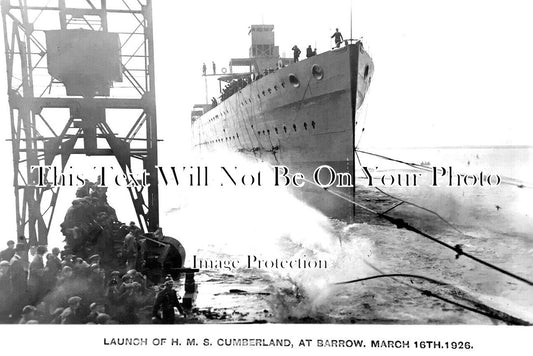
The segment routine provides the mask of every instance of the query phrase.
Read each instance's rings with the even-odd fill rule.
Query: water
[[[435,298],[422,295],[420,291],[401,283],[431,291],[456,302],[473,306],[473,300],[529,321],[533,321],[533,288],[465,258],[456,259],[454,253],[414,233],[399,229],[370,213],[358,208],[355,223],[329,219],[280,188],[272,187],[266,179],[262,187],[231,187],[212,184],[208,187],[160,186],[161,221],[165,234],[178,238],[188,250],[187,266],[191,266],[193,254],[205,259],[245,261],[247,254],[269,259],[322,259],[328,261],[328,269],[259,270],[246,268],[202,270],[197,279],[199,286],[197,305],[201,312],[197,319],[206,322],[266,322],[466,324],[491,324],[492,320]],[[430,187],[423,181],[416,187],[383,188],[384,192],[435,211],[440,217],[404,203],[390,212],[391,216],[398,217],[452,245],[461,244],[466,251],[526,278],[533,279],[533,190],[529,174],[532,164],[533,150],[529,148],[468,148],[464,149],[394,149],[369,151],[417,163],[428,160],[433,166],[451,167],[458,172],[475,174],[480,171],[501,175],[508,184],[491,187]],[[222,153],[202,161],[196,157],[187,162],[162,161],[160,165],[208,165],[213,173],[221,166],[236,167],[245,172],[268,171],[267,165]],[[377,211],[386,211],[399,201],[365,186],[363,171],[358,171],[357,202]],[[414,173],[406,166],[360,153],[362,165],[374,170],[377,175]],[[442,287],[416,278],[383,278],[339,286],[332,283],[378,275],[373,266],[385,273],[415,274],[450,283],[453,287]],[[121,221],[135,220],[125,189],[116,188],[109,191],[110,204],[116,208]],[[66,189],[59,200],[50,246],[62,246],[58,227],[75,191]],[[442,219],[451,223],[459,232],[447,224]]]
[[[310,258],[328,260],[328,269],[304,269],[262,270],[248,268],[203,270],[197,278],[200,284],[197,305],[205,313],[201,320],[221,322],[247,322],[254,321],[289,322],[489,324],[495,321],[432,297],[425,296],[417,288],[431,291],[451,300],[470,306],[477,302],[532,322],[533,289],[529,286],[463,257],[456,259],[454,253],[414,233],[399,229],[359,208],[355,224],[329,219],[279,188],[227,187],[212,186],[182,189],[166,193],[165,213],[162,219],[165,232],[180,239],[187,248],[189,266],[193,255],[216,260],[245,260],[247,255],[255,255],[270,259]],[[511,183],[494,187],[429,187],[423,183],[419,187],[385,188],[386,192],[435,211],[440,217],[423,210],[404,204],[389,213],[393,216],[403,218],[415,226],[452,245],[461,244],[465,251],[529,279],[533,278],[533,252],[532,189],[528,188],[527,168],[531,167],[531,149],[474,149],[383,150],[378,153],[415,162],[428,161],[437,166],[451,166],[464,174],[481,170],[503,176]],[[398,201],[373,189],[358,186],[358,202],[379,211],[392,207]],[[414,278],[381,278],[354,284],[339,286],[332,283],[380,274],[373,267],[385,273],[400,273],[421,275],[452,284],[445,287]],[[368,156],[361,156],[363,165],[376,168],[379,173],[405,172],[405,167]],[[215,168],[228,160],[240,167],[265,170],[264,166],[234,157],[217,156]],[[522,188],[516,186],[521,182],[527,185]],[[453,228],[441,219],[453,224]]]

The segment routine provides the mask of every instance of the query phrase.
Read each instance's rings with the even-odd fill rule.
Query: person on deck
[[[338,28],[336,28],[336,32],[330,37],[335,39],[336,48],[339,48],[341,43],[342,43],[343,39],[343,37],[341,33],[340,33]]]
[[[309,45],[306,50],[306,57],[309,58],[313,56],[314,54],[314,53],[312,49],[311,45]]]
[[[296,44],[292,47],[293,53],[293,58],[295,63],[298,62],[301,51]]]

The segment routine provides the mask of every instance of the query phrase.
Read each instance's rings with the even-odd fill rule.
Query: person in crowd
[[[46,294],[54,288],[57,281],[58,276],[61,269],[61,263],[57,263],[53,254],[50,253],[46,255],[46,262],[43,275],[43,286],[44,290],[43,293]]]
[[[28,300],[27,289],[27,272],[24,267],[24,253],[27,252],[25,244],[18,243],[15,248],[15,253],[10,262],[10,276],[12,292],[12,302],[10,307],[12,311],[12,317],[19,317],[23,306],[27,304]]]
[[[100,313],[96,318],[95,320],[95,324],[99,324],[101,325],[108,324],[112,323],[111,316],[108,314],[104,313]]]
[[[134,276],[133,277],[133,281],[138,283],[140,286],[140,290],[143,295],[146,292],[147,288],[147,283],[146,276],[144,275],[140,272],[136,272]]]
[[[44,287],[44,272],[45,268],[44,264],[43,257],[47,250],[45,246],[39,246],[36,248],[36,252],[30,264],[29,269],[28,289],[30,294],[31,302],[35,305],[41,299]]]
[[[65,308],[60,307],[55,309],[54,310],[51,314],[51,317],[50,324],[61,324],[61,315],[63,312]]]
[[[87,317],[87,322],[96,324],[96,320],[98,316],[99,315],[100,315],[99,309],[99,305],[95,302],[94,302],[89,305],[90,312]]]
[[[9,240],[7,243],[7,249],[1,251],[0,254],[0,261],[7,261],[9,262],[14,255],[15,253],[15,243],[13,240]]]
[[[34,306],[30,305],[26,305],[22,310],[22,316],[18,323],[19,324],[27,324],[32,320],[36,321],[36,310],[37,310]]]
[[[92,264],[89,269],[90,269],[90,273],[88,277],[88,281],[87,281],[89,288],[88,293],[92,301],[102,302],[105,295],[105,270],[96,264]]]
[[[85,324],[85,319],[81,312],[81,308],[80,307],[82,299],[78,296],[73,296],[68,299],[68,307],[62,312],[60,316],[61,320],[61,324]]]
[[[88,262],[90,266],[91,265],[95,264],[99,266],[100,267],[101,260],[100,255],[96,254],[94,254],[88,258]]]
[[[69,250],[64,250],[62,254],[64,256],[61,262],[61,268],[62,268],[66,266],[70,268],[73,268],[74,266],[74,256],[71,251],[71,250],[67,249]]]
[[[84,260],[81,257],[77,257],[74,264],[73,268],[73,272],[75,276],[80,277],[84,277],[88,276],[90,271],[89,270],[90,265]]]
[[[0,291],[10,291],[11,287],[10,276],[9,272],[10,266],[9,262],[5,260],[1,260],[3,261],[0,261]]]
[[[0,323],[5,323],[9,322],[11,294],[11,284],[9,271],[10,267],[9,262],[3,259],[0,263]]]
[[[22,247],[21,249],[19,246],[19,253],[18,253],[21,258],[21,263],[22,261],[23,268],[26,274],[26,278],[27,278],[29,271],[29,253],[30,247],[28,242],[24,235],[20,235],[17,239],[17,244],[15,248],[16,250],[19,243]]]
[[[137,260],[138,256],[139,248],[137,240],[140,234],[140,229],[131,229],[124,239],[123,252],[123,256],[126,260],[126,268],[129,269],[135,268],[137,264]]]
[[[185,313],[178,299],[176,291],[173,288],[173,283],[172,279],[167,277],[163,288],[157,295],[153,306],[152,313],[152,320],[155,324],[158,322],[164,324],[174,324],[175,320],[175,314],[174,307],[176,307],[181,314],[185,316]]]
[[[72,279],[73,279],[74,276],[72,268],[69,266],[63,266],[63,267],[58,278],[58,282],[61,283],[65,283]]]
[[[109,282],[106,292],[106,300],[105,309],[107,313],[111,315],[111,317],[115,317],[119,312],[119,307],[121,303],[121,300],[119,292],[120,283],[118,278],[112,276]]]
[[[53,260],[57,267],[59,273],[59,270],[60,272],[62,266],[61,265],[60,253],[61,251],[58,247],[54,247],[52,250],[52,252]]]

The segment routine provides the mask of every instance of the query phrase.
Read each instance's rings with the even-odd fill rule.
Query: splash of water
[[[289,260],[302,259],[327,261],[327,268],[317,269],[302,269],[296,268],[268,271],[272,280],[279,281],[273,293],[275,297],[271,303],[281,318],[294,317],[298,318],[307,315],[318,315],[322,306],[326,305],[329,297],[335,290],[331,283],[347,278],[364,275],[368,268],[362,261],[361,254],[366,254],[366,259],[371,258],[371,243],[369,239],[357,237],[357,226],[329,219],[319,212],[293,196],[285,189],[267,184],[260,187],[229,187],[213,186],[182,189],[173,201],[180,203],[167,206],[164,219],[174,221],[172,233],[179,238],[189,252],[188,264],[192,264],[190,256],[195,254],[242,260],[245,255],[253,255],[271,260],[276,258]],[[214,170],[221,166],[238,168],[247,172],[269,172],[270,166],[230,154],[203,156],[205,165]]]

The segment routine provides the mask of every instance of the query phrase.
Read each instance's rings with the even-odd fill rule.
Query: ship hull
[[[347,173],[354,178],[354,147],[362,131],[356,120],[356,113],[363,101],[369,85],[373,71],[372,61],[363,49],[362,44],[358,43],[312,57],[280,69],[246,86],[192,123],[194,148],[201,151],[216,151],[222,149],[239,152],[274,165],[285,165],[293,172],[302,172],[311,182],[314,170],[323,165],[331,166],[337,173]],[[331,217],[346,219],[353,215],[353,205],[348,201],[354,197],[355,187],[329,188],[348,198],[347,200],[326,192],[322,188],[307,182],[305,186],[292,190],[296,196]]]

